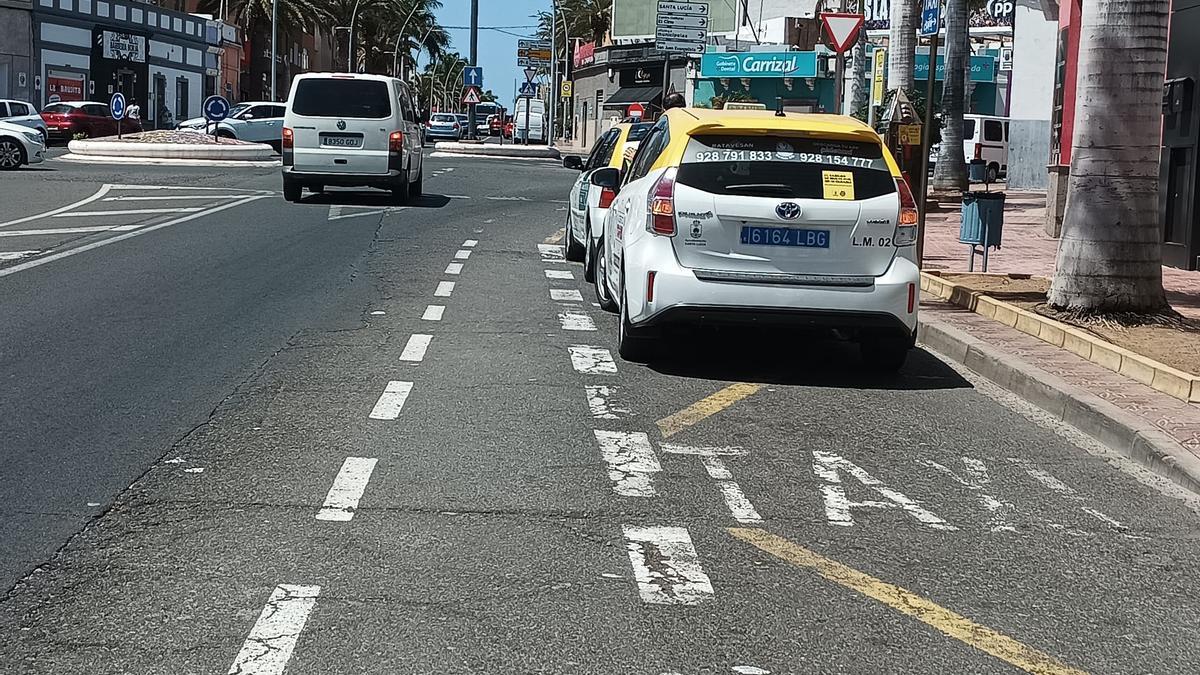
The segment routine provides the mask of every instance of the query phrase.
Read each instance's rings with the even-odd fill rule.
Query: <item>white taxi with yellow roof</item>
[[[915,260],[917,206],[892,157],[876,132],[850,117],[761,111],[726,111],[683,108],[668,111],[647,135],[627,170],[598,169],[589,180],[600,188],[620,189],[606,216],[596,292],[602,304],[620,311],[619,346],[622,357],[638,361],[651,356],[664,329],[710,323],[740,323],[832,328],[859,341],[864,361],[879,369],[898,370],[914,343],[920,278]]]

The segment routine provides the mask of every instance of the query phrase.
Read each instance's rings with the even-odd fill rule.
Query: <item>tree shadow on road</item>
[[[856,389],[925,390],[972,388],[971,384],[941,360],[919,347],[911,350],[905,364],[898,373],[881,373],[862,362],[857,345],[828,334],[729,328],[696,331],[683,335],[665,335],[659,355],[646,364],[652,369],[665,375],[711,380]]]
[[[405,204],[398,203],[390,193],[377,190],[366,190],[339,189],[335,190],[327,190],[321,193],[308,193],[297,203],[315,205],[337,205],[381,208],[397,207],[420,208],[442,208],[451,202],[450,198],[443,195],[426,193],[418,197],[410,198]]]

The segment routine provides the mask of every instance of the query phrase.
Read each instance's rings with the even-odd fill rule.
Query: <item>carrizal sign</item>
[[[779,77],[817,77],[817,60],[815,52],[762,52],[740,53],[710,53],[703,54],[701,61],[701,76],[708,78]]]

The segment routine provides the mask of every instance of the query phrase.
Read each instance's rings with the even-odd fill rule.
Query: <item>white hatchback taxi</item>
[[[605,273],[596,277],[620,308],[619,351],[624,358],[641,361],[651,355],[661,329],[705,323],[777,324],[834,328],[858,341],[864,361],[877,369],[900,369],[915,339],[919,285],[915,253],[917,209],[895,162],[877,134],[856,120],[841,116],[679,108],[668,111],[645,138],[627,172],[605,167],[591,173],[592,184],[620,190],[606,217],[602,256],[606,257]]]

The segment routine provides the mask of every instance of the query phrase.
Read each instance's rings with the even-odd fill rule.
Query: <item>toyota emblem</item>
[[[339,120],[337,121],[336,125],[339,130],[345,130],[346,128],[346,124],[344,120]]]
[[[782,220],[796,220],[801,214],[801,209],[799,205],[793,202],[782,202],[776,206],[776,213]]]

